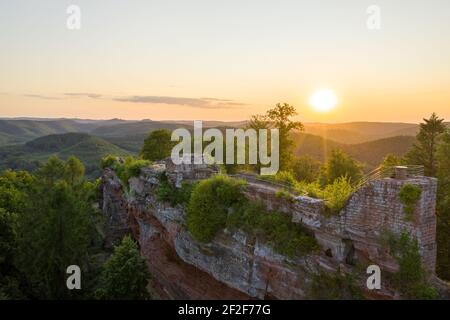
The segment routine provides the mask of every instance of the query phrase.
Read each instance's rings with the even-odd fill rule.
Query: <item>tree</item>
[[[56,181],[64,178],[65,172],[65,164],[63,160],[56,156],[51,156],[44,165],[40,167],[37,171],[37,176],[41,179],[42,183],[48,185],[52,185]]]
[[[349,179],[352,184],[356,183],[361,179],[362,175],[362,166],[348,155],[339,149],[332,150],[332,152],[330,157],[325,164],[322,166],[320,174],[319,181],[322,186],[333,183],[337,178],[345,177]]]
[[[15,226],[16,220],[16,215],[9,212],[2,208],[0,208],[0,287],[5,285],[7,281],[7,277],[11,275],[14,271],[13,260],[16,247],[16,230]]]
[[[290,136],[293,130],[303,130],[303,123],[296,121],[292,121],[291,118],[297,115],[297,113],[294,107],[286,103],[281,104],[277,104],[275,108],[270,109],[266,112],[265,119],[273,128],[277,128],[279,131],[279,150],[280,166],[280,170],[289,170],[292,164],[292,159],[293,153],[294,143]]]
[[[72,156],[68,158],[64,167],[64,175],[66,180],[72,185],[79,183],[83,178],[84,177],[85,169],[83,165],[80,160],[73,156]]]
[[[70,181],[80,173],[80,167],[73,171],[63,169],[77,167],[53,157],[43,167],[38,173],[40,179],[34,180],[27,195],[27,200],[18,216],[17,227],[17,245],[16,266],[25,275],[27,284],[30,289],[28,293],[31,298],[56,299],[65,299],[73,297],[80,293],[68,291],[66,285],[66,270],[69,265],[78,265],[83,269],[88,263],[88,248],[95,233],[94,222],[93,191],[92,184],[85,182],[81,177],[77,185],[72,185]],[[78,164],[78,160],[72,160],[71,164]],[[65,172],[71,173],[65,176]]]
[[[410,163],[419,164],[424,166],[425,175],[434,177],[437,173],[437,166],[436,153],[439,140],[440,137],[446,128],[445,124],[443,123],[444,119],[439,119],[437,115],[434,112],[429,119],[423,119],[425,122],[420,124],[420,130],[416,137],[417,141],[408,153],[406,157]]]
[[[404,164],[404,160],[401,158],[393,154],[387,154],[384,158],[381,164],[381,168],[387,169],[395,166],[399,166],[403,164]]]
[[[170,156],[173,147],[176,143],[171,141],[171,134],[168,130],[162,129],[151,132],[149,136],[145,139],[143,148],[141,152],[142,158],[147,160],[154,161],[162,160]]]
[[[268,121],[266,116],[262,115],[252,115],[245,128],[246,129],[252,129],[256,131],[256,135],[259,142],[260,134],[259,130],[264,129],[269,129],[270,125]],[[247,167],[254,171],[259,173],[261,168],[261,164],[259,160],[256,165],[250,165],[246,166],[234,164],[226,164],[225,166],[227,169],[227,173],[236,173],[239,168],[243,168]],[[267,135],[267,150],[270,154],[271,147],[270,149],[271,141],[271,135]],[[236,144],[235,145],[235,149],[234,154],[237,155]],[[249,149],[248,143],[246,143],[246,149]]]
[[[320,162],[311,157],[307,155],[304,155],[295,160],[293,166],[293,172],[297,180],[309,182],[312,182],[316,180],[319,174]]]
[[[450,280],[450,156],[450,132],[448,129],[443,136],[437,150],[438,171],[437,169],[438,183],[437,208],[437,262],[436,271],[439,277],[446,280]]]
[[[100,284],[96,294],[97,298],[111,300],[141,300],[150,298],[147,288],[149,273],[145,261],[140,255],[136,244],[129,236],[125,236],[120,245],[114,247],[114,253],[105,264],[100,279]]]

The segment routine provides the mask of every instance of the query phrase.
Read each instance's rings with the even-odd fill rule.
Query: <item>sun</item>
[[[335,108],[337,104],[337,98],[335,94],[332,90],[326,89],[321,89],[323,90],[318,90],[314,92],[311,96],[309,100],[310,105],[318,112],[328,112]]]

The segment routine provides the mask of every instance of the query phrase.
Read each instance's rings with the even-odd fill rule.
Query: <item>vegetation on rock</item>
[[[420,198],[422,193],[422,189],[418,186],[410,184],[404,184],[400,190],[399,195],[400,200],[404,207],[405,217],[406,221],[413,221],[414,219],[413,213],[414,213],[415,206],[417,202]]]
[[[218,232],[226,227],[236,229],[240,229],[270,245],[278,252],[290,257],[300,256],[317,250],[318,246],[314,238],[308,235],[300,226],[293,224],[288,216],[280,212],[268,211],[260,204],[252,202],[246,199],[242,192],[245,186],[245,182],[224,176],[215,176],[209,179],[201,181],[194,189],[188,208],[187,225],[189,231],[197,241],[210,242]]]
[[[182,182],[181,188],[177,188],[172,184],[168,180],[166,175],[162,174],[159,179],[160,183],[157,193],[158,197],[158,201],[167,202],[172,206],[181,205],[185,206],[189,201],[191,197],[192,192],[196,184],[197,183],[192,183]]]
[[[429,284],[427,274],[422,265],[421,261],[421,257],[417,240],[411,237],[408,232],[404,231],[400,235],[396,235],[391,232],[386,232],[382,241],[388,248],[390,253],[396,260],[399,266],[399,271],[393,275],[394,284],[407,299],[435,299],[439,296],[437,290]]]

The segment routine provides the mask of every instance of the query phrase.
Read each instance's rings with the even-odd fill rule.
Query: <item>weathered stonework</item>
[[[129,180],[129,192],[123,193],[113,171],[106,170],[103,179],[103,210],[114,228],[122,232],[129,229],[137,240],[152,272],[158,280],[161,294],[171,298],[253,298],[304,299],[310,274],[320,268],[333,272],[362,272],[355,269],[355,261],[361,265],[378,264],[383,270],[397,271],[397,264],[380,242],[381,235],[387,230],[399,234],[405,229],[418,239],[424,266],[432,273],[434,272],[436,250],[435,237],[436,220],[435,215],[436,179],[419,176],[412,179],[384,179],[372,181],[353,194],[344,208],[339,214],[329,217],[324,214],[324,201],[307,197],[296,197],[289,200],[276,196],[277,188],[253,181],[248,183],[245,193],[249,199],[262,202],[268,209],[275,209],[290,216],[293,223],[301,224],[315,236],[322,249],[320,253],[292,260],[275,252],[268,246],[240,231],[232,232],[226,229],[219,233],[212,242],[207,244],[199,243],[192,238],[186,229],[184,209],[180,206],[174,208],[157,200],[158,176],[165,171],[173,185],[181,186],[182,181],[203,179],[217,172],[214,167],[189,165],[175,166],[169,162],[166,167],[160,165],[142,169],[140,177]],[[407,183],[419,185],[423,191],[415,209],[413,222],[406,221],[398,194],[402,186]],[[398,294],[386,285],[380,291],[367,293],[369,297],[395,298]],[[365,270],[359,275],[364,280]]]

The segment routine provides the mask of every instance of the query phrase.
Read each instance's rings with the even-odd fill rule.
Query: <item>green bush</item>
[[[112,155],[108,155],[102,159],[101,162],[101,168],[103,169],[110,168],[114,168],[119,164],[119,160],[118,157]]]
[[[410,184],[406,184],[400,189],[399,196],[400,200],[404,207],[405,217],[406,221],[410,221],[414,220],[413,214],[414,212],[415,206],[417,202],[420,198],[422,191],[420,187],[415,185]]]
[[[307,291],[309,298],[316,300],[359,300],[364,299],[361,289],[357,285],[355,279],[351,275],[347,274],[343,275],[339,271],[333,274],[327,271],[320,270],[319,272],[313,274]]]
[[[241,191],[245,185],[245,181],[241,180],[233,179],[223,175],[216,175],[209,179],[199,182],[192,192],[191,198],[187,207],[187,225],[188,229],[194,238],[201,242],[210,242],[220,230],[225,227],[229,208],[245,201],[245,198]]]
[[[142,168],[151,165],[151,162],[147,160],[136,159],[130,156],[125,159],[124,163],[117,163],[115,167],[116,172],[121,181],[124,186],[128,188],[129,179],[133,177],[137,177],[140,173]]]
[[[354,192],[354,189],[350,183],[350,180],[346,177],[341,177],[334,180],[332,184],[327,185],[323,191],[323,199],[325,200],[325,204],[330,214],[337,214],[344,207],[352,193]]]
[[[291,258],[304,255],[315,251],[319,249],[318,245],[314,238],[308,235],[306,231],[299,225],[292,223],[289,216],[279,212],[271,211],[267,211],[261,203],[248,202],[240,207],[235,206],[227,218],[226,225],[229,228],[240,229],[244,230],[247,234],[254,236],[271,246],[278,252]]]
[[[294,201],[294,199],[292,195],[289,191],[284,189],[279,189],[281,190],[276,191],[275,196],[277,198],[284,199],[285,201],[292,202]]]
[[[407,299],[434,299],[438,298],[438,293],[436,289],[428,283],[427,275],[422,265],[417,239],[411,237],[408,232],[404,231],[399,236],[394,234],[391,232],[386,232],[382,240],[388,247],[391,255],[395,258],[399,266],[399,271],[394,276],[394,284]]]
[[[346,177],[340,177],[335,179],[332,183],[327,185],[322,189],[318,182],[310,183],[300,182],[296,184],[295,189],[298,193],[312,197],[325,200],[325,204],[328,214],[337,214],[344,207],[348,200],[351,195],[355,190],[352,186],[349,179]]]
[[[188,207],[187,223],[189,231],[197,241],[208,242],[212,240],[218,231],[226,227],[232,229],[240,229],[273,247],[275,251],[292,258],[316,251],[319,247],[314,238],[308,235],[302,227],[293,223],[288,215],[278,212],[267,211],[262,204],[253,202],[246,199],[242,192],[245,185],[244,181],[233,179],[221,175],[199,182],[194,189]]]
[[[157,196],[159,201],[166,202],[170,203],[171,206],[182,205],[186,205],[189,201],[191,197],[192,192],[196,184],[197,183],[189,183],[183,182],[181,188],[177,188],[168,181],[167,177],[164,173],[160,178],[160,184],[158,190]]]
[[[289,171],[280,171],[275,175],[263,175],[259,176],[259,178],[272,182],[290,185],[290,186],[294,186],[297,182],[297,181],[293,174]]]

